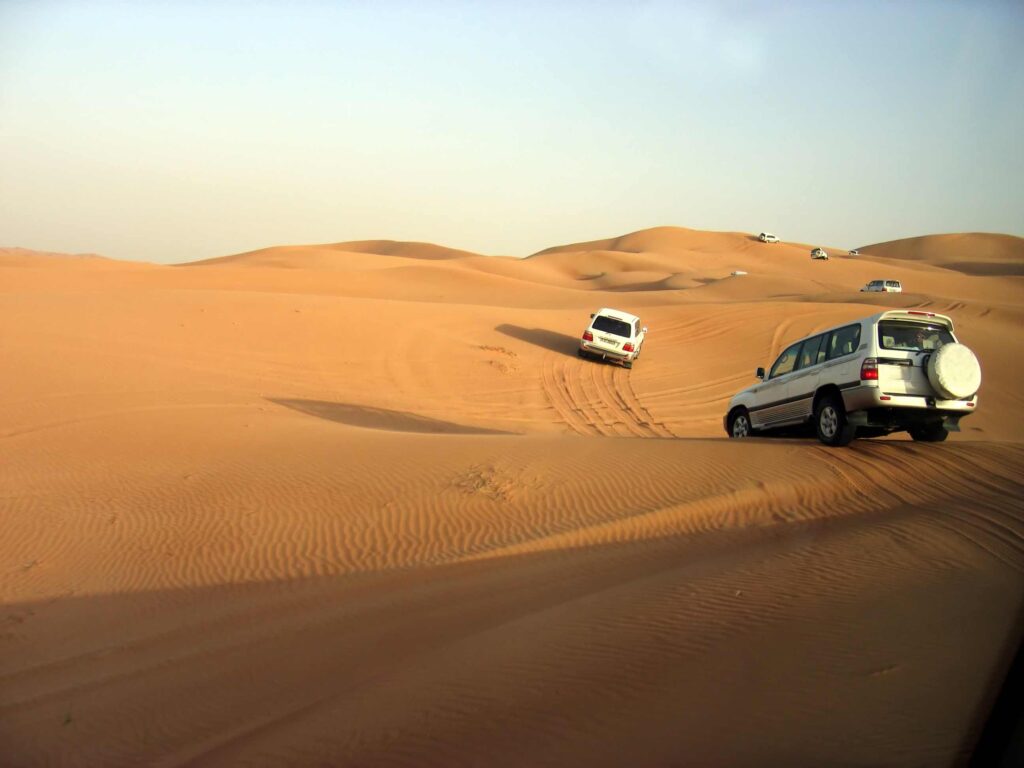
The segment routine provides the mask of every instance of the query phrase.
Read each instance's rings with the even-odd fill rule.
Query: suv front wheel
[[[753,436],[754,433],[751,424],[749,414],[746,408],[740,407],[731,414],[728,421],[729,433],[729,438],[745,438]]]
[[[845,408],[841,397],[835,394],[826,394],[819,399],[814,411],[814,419],[818,438],[823,443],[830,446],[837,447],[848,445],[854,438],[856,428],[848,423]]]

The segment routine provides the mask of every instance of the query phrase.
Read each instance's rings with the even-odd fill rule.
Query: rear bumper
[[[887,394],[875,386],[862,384],[843,391],[843,399],[851,423],[861,426],[891,426],[941,421],[956,431],[960,419],[973,413],[977,405],[977,396],[961,400],[946,400],[930,397]]]
[[[636,356],[636,352],[624,352],[620,350],[609,349],[599,344],[581,341],[579,346],[580,350],[592,356],[614,361],[619,362],[625,362],[633,360]]]

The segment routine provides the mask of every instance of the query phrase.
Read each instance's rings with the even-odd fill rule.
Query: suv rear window
[[[937,349],[941,346],[955,341],[949,330],[942,326],[906,321],[884,320],[878,323],[878,339],[880,347],[887,350],[923,351]]]
[[[599,315],[593,319],[592,328],[598,331],[612,334],[627,338],[631,338],[631,325],[627,322],[605,316]]]

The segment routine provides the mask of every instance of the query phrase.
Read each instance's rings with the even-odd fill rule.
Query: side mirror
[[[591,319],[593,319],[595,315],[593,314],[595,313],[591,313],[590,316]]]
[[[641,331],[644,335],[645,334],[648,332],[648,328],[645,326],[643,326]]]
[[[765,377],[765,369],[762,367],[758,367],[756,370],[755,376],[759,379],[763,380]]]

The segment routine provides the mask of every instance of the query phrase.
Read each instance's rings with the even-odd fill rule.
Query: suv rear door
[[[927,376],[928,358],[943,344],[955,342],[954,338],[948,329],[938,324],[903,320],[881,320],[877,325],[879,388],[883,394],[906,396],[931,397],[937,396]]]
[[[825,351],[825,361],[821,368],[819,384],[833,384],[842,389],[854,386],[860,383],[859,361],[860,357],[857,353],[862,347],[861,341],[862,327],[860,323],[855,323],[833,330],[828,333],[824,343]]]
[[[620,319],[598,314],[594,318],[589,329],[593,332],[595,346],[609,351],[619,351],[623,344],[632,339],[632,328],[630,323]]]

